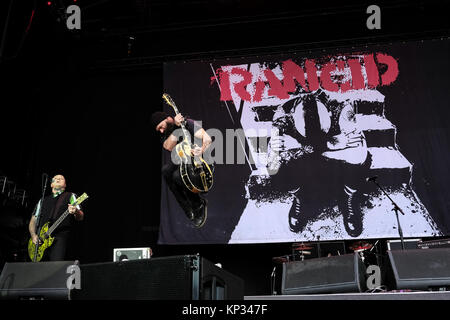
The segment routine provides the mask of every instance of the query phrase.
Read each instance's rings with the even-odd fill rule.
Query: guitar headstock
[[[163,98],[166,102],[169,105],[174,109],[175,113],[179,113],[175,103],[172,98],[171,98],[169,94],[165,93],[164,93],[162,97],[163,97]]]
[[[84,193],[79,197],[78,197],[73,205],[76,206],[80,204],[84,201],[89,197],[86,193]]]

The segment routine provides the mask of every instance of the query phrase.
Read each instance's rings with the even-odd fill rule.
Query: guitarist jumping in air
[[[32,242],[35,246],[38,242],[43,244],[43,239],[39,239],[39,231],[47,222],[54,223],[68,210],[69,216],[64,219],[52,233],[53,240],[46,252],[46,260],[51,261],[58,261],[65,260],[67,246],[72,226],[74,222],[83,220],[84,214],[79,205],[75,206],[70,205],[76,201],[76,195],[66,191],[66,181],[63,175],[55,175],[51,181],[52,194],[39,201],[34,210],[29,225],[29,230]],[[36,224],[39,220],[39,225]]]
[[[210,136],[196,122],[191,119],[186,119],[176,110],[177,115],[173,118],[164,112],[156,112],[152,114],[151,121],[155,129],[161,136],[161,140],[164,149],[170,152],[176,151],[181,163],[174,163],[173,159],[162,167],[162,175],[176,199],[188,218],[193,223],[195,227],[200,228],[205,224],[207,216],[207,201],[199,195],[208,191],[212,184],[212,173],[209,167],[201,157],[212,141]],[[179,131],[185,134],[185,141],[179,142],[179,140],[174,134],[175,129],[183,129]],[[201,141],[201,146],[192,145],[190,142],[186,142],[186,135],[197,141]],[[195,159],[199,159],[196,166],[192,165],[185,165],[192,160],[195,164]],[[190,153],[190,155],[184,154],[183,150]],[[197,175],[197,166],[201,172]],[[207,174],[205,179],[205,171]],[[189,160],[185,161],[187,157]]]

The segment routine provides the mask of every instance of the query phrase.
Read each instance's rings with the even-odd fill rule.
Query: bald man
[[[29,225],[29,230],[33,243],[37,244],[38,238],[38,231],[45,223],[49,221],[53,223],[68,209],[70,214],[55,230],[52,235],[55,239],[52,245],[46,251],[43,259],[49,261],[61,261],[66,259],[67,246],[72,227],[75,221],[82,221],[85,215],[79,206],[71,206],[76,200],[76,195],[66,191],[66,181],[63,175],[58,174],[53,177],[51,181],[52,194],[43,198],[43,204],[41,198],[34,210]],[[39,225],[36,224],[39,220]]]

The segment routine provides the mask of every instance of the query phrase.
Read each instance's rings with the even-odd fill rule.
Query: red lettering
[[[281,82],[276,76],[271,69],[267,69],[263,71],[269,83],[270,90],[269,88],[268,95],[271,96],[275,96],[279,98],[280,99],[288,99],[289,95],[283,86]]]
[[[255,83],[255,93],[253,97],[253,101],[255,102],[258,102],[262,101],[262,97],[264,90],[265,86],[265,82],[261,80],[260,80]]]
[[[384,85],[388,85],[395,81],[399,73],[398,64],[396,60],[391,56],[385,54],[379,53],[378,52],[376,56],[379,63],[387,65],[387,69],[384,74],[381,75],[381,84]]]
[[[339,88],[338,84],[332,81],[331,76],[331,72],[335,70],[336,70],[336,66],[333,62],[329,62],[322,67],[321,74],[320,78],[322,86],[325,90],[337,92]]]
[[[345,81],[347,82],[342,82],[339,84],[341,92],[345,92],[351,89],[350,80]],[[344,71],[346,66],[344,61],[340,60],[338,60],[337,63],[337,69],[340,71]]]
[[[220,93],[221,93],[220,100],[223,101],[232,100],[230,85],[230,76],[229,72],[218,69],[216,73],[217,73],[217,79],[219,83]],[[215,79],[215,76],[210,79]]]
[[[347,63],[350,67],[351,72],[352,84],[352,89],[355,90],[364,89],[365,87],[364,78],[362,74],[362,70],[361,65],[359,59],[349,59]]]
[[[365,55],[364,58],[364,62],[367,76],[368,84],[368,89],[372,89],[376,88],[379,84],[379,75],[377,66],[374,59],[373,55],[369,55]]]
[[[318,90],[320,86],[326,90],[336,92],[346,92],[350,90],[358,90],[366,88],[362,67],[362,61],[358,58],[353,58],[346,61],[340,60],[324,64],[321,69],[320,83],[317,74],[318,67],[314,60],[306,60],[303,68],[291,60],[283,61],[282,66],[283,79],[281,81],[270,68],[263,71],[267,81],[265,81],[260,78],[254,83],[254,92],[253,96],[247,89],[252,83],[254,76],[244,68],[234,67],[229,72],[222,69],[217,70],[217,78],[212,76],[211,81],[218,81],[221,93],[220,100],[224,101],[228,100],[232,100],[232,89],[242,99],[246,101],[261,102],[266,86],[269,85],[268,92],[268,96],[274,96],[280,99],[289,99],[291,93],[296,92],[297,86],[300,86],[307,92]],[[363,61],[367,77],[367,89],[373,89],[381,85],[391,85],[397,78],[399,73],[398,62],[391,56],[381,53],[376,53],[376,56],[373,54],[364,55]],[[344,82],[344,76],[340,77],[339,73],[344,74],[346,66],[350,68],[351,77]],[[232,83],[231,76],[239,75],[243,79],[236,83]],[[385,71],[380,75],[380,69],[381,65],[385,65]],[[339,74],[331,76],[335,72]]]
[[[246,90],[246,86],[250,84],[252,81],[252,74],[244,69],[235,67],[230,71],[232,72],[230,73],[239,75],[243,77],[243,80],[239,82],[234,84],[234,89],[237,94],[238,94],[240,98],[246,101],[251,101],[251,97],[250,93]]]
[[[305,73],[303,69],[291,60],[283,61],[283,75],[284,79],[283,81],[285,90],[292,93],[296,91],[296,86],[295,81],[303,87],[307,92],[309,91],[306,85],[305,77]]]
[[[313,60],[306,60],[305,63],[305,67],[307,75],[307,79],[310,91],[314,91],[319,89],[319,81],[317,75],[317,68]]]
[[[304,70],[296,64],[291,60],[288,60],[283,62],[283,84],[276,76],[272,70],[264,70],[264,73],[269,83],[270,88],[268,92],[269,95],[278,97],[280,99],[289,99],[289,94],[287,93],[292,93],[296,91],[296,83],[300,84],[306,91],[309,91],[306,85]]]

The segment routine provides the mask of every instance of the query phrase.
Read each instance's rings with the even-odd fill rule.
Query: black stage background
[[[69,190],[79,193],[86,192],[91,197],[84,206],[86,215],[83,223],[78,226],[72,255],[83,263],[112,261],[113,247],[152,247],[155,256],[198,253],[213,262],[220,262],[225,269],[243,278],[246,283],[245,294],[269,294],[272,257],[290,253],[291,244],[165,246],[157,244],[159,224],[161,146],[148,122],[151,112],[162,110],[163,62],[221,58],[363,44],[447,37],[449,29],[447,1],[381,1],[377,4],[382,8],[382,30],[366,29],[366,7],[372,3],[341,1],[339,5],[329,1],[313,4],[265,1],[237,1],[126,1],[103,1],[79,4],[82,9],[82,30],[68,31],[54,7],[47,5],[47,1],[15,1],[10,12],[10,19],[1,53],[1,71],[0,130],[2,137],[0,148],[0,175],[14,182],[6,187],[26,190],[26,206],[6,193],[1,194],[1,240],[0,263],[26,260],[27,223],[33,207],[40,197],[42,173],[66,175]],[[4,1],[0,11],[2,35],[8,13],[9,1]]]

